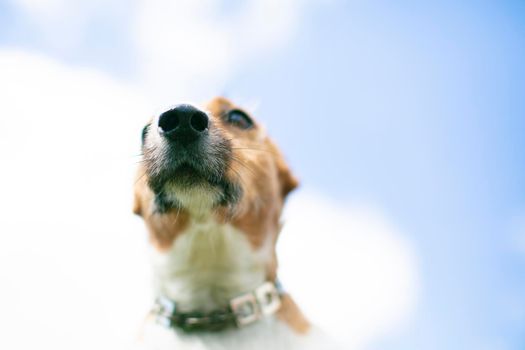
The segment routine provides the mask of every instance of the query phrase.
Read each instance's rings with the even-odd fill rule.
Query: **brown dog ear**
[[[133,213],[137,215],[142,216],[142,207],[141,200],[139,195],[136,190],[134,194],[133,207]]]
[[[144,196],[146,196],[145,189],[147,186],[145,173],[145,169],[143,167],[139,167],[136,174],[134,188],[133,209],[133,213],[137,215],[142,216],[143,210],[143,199],[148,198]]]
[[[293,190],[298,187],[299,183],[297,179],[292,173],[285,160],[281,153],[277,147],[272,141],[268,140],[268,142],[271,151],[274,155],[278,174],[278,178],[280,182],[282,193],[282,197],[284,198]]]
[[[298,187],[299,183],[298,179],[291,173],[291,171],[282,158],[277,162],[278,174],[281,184],[283,199],[293,190]]]

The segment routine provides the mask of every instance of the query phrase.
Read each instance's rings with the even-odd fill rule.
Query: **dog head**
[[[211,218],[218,223],[229,223],[244,233],[256,248],[271,238],[275,241],[280,227],[279,220],[285,197],[297,186],[297,181],[290,171],[278,149],[268,137],[262,127],[247,113],[224,98],[215,98],[202,109],[191,105],[179,105],[152,119],[144,128],[142,134],[142,147],[143,157],[136,182],[134,212],[144,218],[154,244],[160,249],[168,249],[178,235],[182,234],[192,222]]]

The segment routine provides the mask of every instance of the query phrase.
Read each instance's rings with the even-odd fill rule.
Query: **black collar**
[[[209,312],[191,311],[193,312],[181,312],[177,310],[177,306],[175,301],[161,296],[157,298],[155,305],[152,311],[156,318],[157,323],[169,328],[178,329],[189,332],[196,331],[219,331],[231,327],[236,327],[240,328],[253,323],[266,316],[271,315],[278,311],[281,306],[281,300],[282,288],[278,282],[265,282],[254,290],[238,296],[230,300],[228,305],[222,308]]]

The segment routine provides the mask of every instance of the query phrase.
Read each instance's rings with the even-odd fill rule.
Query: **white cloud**
[[[155,98],[165,103],[175,99],[208,96],[222,92],[225,84],[237,70],[239,66],[261,55],[265,56],[288,41],[293,33],[304,6],[303,1],[297,0],[252,0],[240,3],[239,6],[226,11],[221,10],[227,2],[207,0],[198,1],[184,0],[141,0],[138,7],[136,31],[138,40],[138,51],[143,81],[149,89],[155,93]]]
[[[252,0],[239,2],[233,6],[226,0],[138,0],[130,3],[120,0],[104,1],[100,0],[88,1],[78,0],[74,1],[56,0],[47,1],[33,0],[12,0],[31,20],[40,38],[49,46],[69,56],[68,52],[81,49],[89,51],[84,39],[97,23],[94,19],[114,17],[119,26],[128,27],[124,32],[130,37],[121,38],[135,47],[135,57],[131,60],[137,64],[136,82],[150,98],[160,104],[171,104],[174,100],[204,98],[224,92],[225,85],[246,63],[266,57],[289,41],[294,34],[307,2],[303,0]],[[125,20],[121,19],[123,7],[124,15],[131,17]]]
[[[279,253],[281,257],[280,272],[285,285],[299,301],[307,314],[326,331],[356,348],[361,348],[372,339],[401,330],[409,320],[417,300],[417,262],[409,242],[385,217],[380,211],[361,205],[350,205],[335,202],[317,193],[307,192],[292,197],[285,215],[285,226],[279,242]]]
[[[63,0],[12,0],[12,4],[13,3],[19,6],[30,15],[36,18],[56,18],[57,14],[64,11],[63,10],[67,5],[67,1]]]
[[[233,55],[230,38],[224,25],[216,20],[217,3],[213,1],[170,1],[154,0],[139,2],[136,27],[140,75],[143,83],[163,103],[171,103],[175,100],[185,99],[193,96],[196,90],[212,92],[220,91],[223,83],[232,72]]]
[[[85,42],[87,31],[91,29],[90,22],[97,12],[103,11],[108,12],[110,7],[107,4],[122,2],[122,0],[107,2],[100,0],[93,0],[89,1],[75,0],[70,1],[64,0],[10,0],[12,4],[23,13],[28,21],[25,22],[26,30],[31,30],[35,36],[40,40],[39,44],[70,57],[72,51],[81,50]]]
[[[6,330],[0,338],[0,348],[79,348],[84,349],[105,348],[96,343],[104,340],[108,346],[122,343],[136,327],[148,306],[147,278],[148,274],[141,223],[131,215],[131,185],[140,136],[140,129],[148,114],[147,103],[133,91],[94,71],[79,71],[64,67],[48,59],[18,52],[0,51],[0,95],[2,99],[0,106],[0,157],[2,161],[0,215],[0,280],[2,285],[0,303],[0,328]]]

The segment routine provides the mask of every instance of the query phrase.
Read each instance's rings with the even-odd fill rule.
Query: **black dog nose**
[[[162,135],[174,141],[180,142],[183,144],[188,144],[197,139],[208,129],[209,119],[206,113],[190,105],[183,104],[176,107],[161,114],[158,123],[159,130]]]

